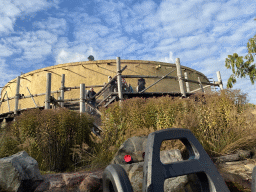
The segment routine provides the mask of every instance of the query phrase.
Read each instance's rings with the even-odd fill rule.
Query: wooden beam
[[[118,57],[116,58],[117,72],[117,81],[118,91],[118,95],[120,102],[121,102],[123,98],[122,93],[122,79],[121,75],[122,71],[120,71],[121,67],[120,61],[120,57]]]
[[[46,79],[47,77],[46,90],[45,105],[45,109],[50,109],[50,103],[51,89],[51,73],[47,73],[46,76],[47,74]]]
[[[15,103],[14,114],[17,114],[18,110],[18,103],[20,95],[19,95],[20,81],[20,76],[18,76],[17,79],[16,93],[15,98]]]
[[[186,97],[186,93],[185,92],[183,80],[181,70],[180,59],[178,58],[176,58],[176,66],[178,79],[180,88],[180,91],[183,97]]]

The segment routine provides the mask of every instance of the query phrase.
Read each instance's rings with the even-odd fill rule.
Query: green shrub
[[[152,132],[168,128],[181,128],[190,129],[210,156],[217,156],[227,154],[232,152],[240,148],[252,148],[256,140],[255,118],[251,118],[245,106],[247,103],[246,95],[237,90],[225,90],[220,92],[209,94],[196,94],[188,98],[183,99],[170,97],[150,98],[146,99],[140,98],[134,98],[124,101],[120,107],[118,102],[112,104],[106,109],[100,109],[103,114],[102,121],[102,126],[104,130],[104,138],[98,147],[97,162],[102,161],[110,162],[113,156],[123,142],[127,139],[133,136],[147,135]],[[253,137],[246,143],[248,136]],[[107,153],[101,153],[101,151],[110,151]]]
[[[72,169],[75,159],[74,151],[72,148],[77,145],[81,146],[86,143],[91,148],[95,147],[91,136],[91,132],[90,128],[92,127],[93,119],[86,114],[82,114],[63,108],[56,110],[45,110],[41,111],[38,109],[29,110],[17,117],[15,122],[11,123],[7,129],[6,134],[12,135],[12,137],[8,137],[2,140],[2,143],[0,147],[0,156],[2,157],[11,155],[19,151],[23,150],[27,151],[29,155],[36,159],[39,165],[39,169],[43,171],[54,171],[59,172]]]

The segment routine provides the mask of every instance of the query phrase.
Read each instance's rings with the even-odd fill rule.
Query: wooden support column
[[[190,91],[189,82],[186,82],[186,87],[188,94]],[[188,75],[187,72],[184,72],[185,79],[188,79]]]
[[[85,84],[80,84],[80,113],[84,113],[85,111]]]
[[[221,77],[220,71],[217,71],[217,76],[220,89],[223,90],[223,85]]]
[[[115,58],[118,60],[116,60],[117,68],[117,79],[118,89],[118,93],[119,101],[121,102],[123,100],[122,89],[122,81],[121,77],[122,79],[121,75],[122,71],[121,70],[120,57]]]
[[[204,89],[200,79],[200,77],[198,77],[198,81],[201,89],[204,94]]]
[[[61,100],[63,100],[63,102],[60,102],[60,106],[63,107],[64,107],[64,95],[65,89],[64,91],[65,87],[65,74],[62,74],[61,88]]]
[[[10,107],[8,95],[6,90],[6,92],[7,102],[9,111],[10,113]]]
[[[51,89],[51,73],[47,73],[46,75],[47,79],[46,84],[46,92],[45,105],[45,109],[50,109],[50,103]]]
[[[180,60],[179,58],[176,58],[176,62],[177,74],[178,79],[180,88],[180,91],[183,97],[186,97],[186,95],[183,82],[181,69]]]
[[[216,90],[215,86],[213,86],[214,90],[215,93],[216,91]],[[214,85],[215,83],[215,81],[213,80]]]
[[[15,114],[17,114],[18,110],[18,103],[20,95],[19,95],[20,81],[20,76],[18,76],[17,78],[17,82],[16,86],[17,84],[16,88],[15,103],[14,115]]]

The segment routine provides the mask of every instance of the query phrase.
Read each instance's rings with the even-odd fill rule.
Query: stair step
[[[104,105],[105,108],[113,101],[118,97],[116,96],[113,97],[113,98],[109,100],[109,102]]]

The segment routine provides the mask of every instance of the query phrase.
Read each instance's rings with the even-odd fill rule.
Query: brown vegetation
[[[104,132],[102,141],[96,137],[89,129],[93,121],[91,117],[85,114],[80,114],[66,109],[41,111],[37,110],[31,110],[17,117],[16,121],[7,126],[0,139],[0,157],[9,156],[21,150],[25,150],[39,163],[39,167],[43,174],[49,171],[59,172],[79,170],[88,170],[104,167],[109,164],[121,144],[130,137],[135,136],[146,135],[157,130],[169,128],[181,128],[190,129],[210,156],[218,156],[228,154],[235,152],[239,149],[253,149],[256,143],[256,117],[251,113],[255,106],[247,103],[245,94],[242,94],[238,91],[225,90],[218,93],[204,95],[198,94],[186,99],[167,97],[145,99],[141,98],[135,98],[123,101],[121,108],[117,102],[112,104],[106,109],[100,109],[103,114],[102,119],[102,127]],[[178,140],[177,142],[170,141],[162,144],[161,150],[176,148],[183,150],[184,145]]]

